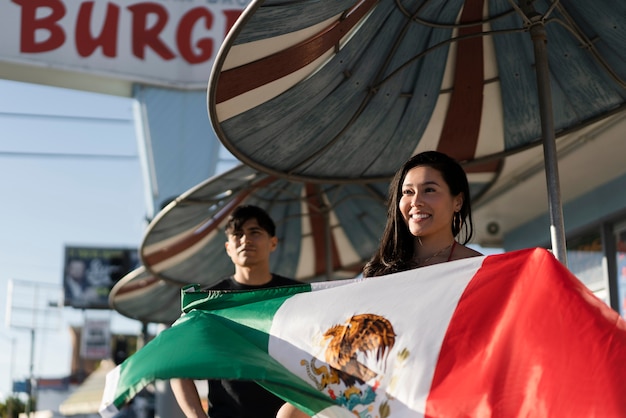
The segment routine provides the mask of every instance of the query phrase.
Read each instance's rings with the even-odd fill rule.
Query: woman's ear
[[[454,211],[456,212],[460,212],[461,208],[463,207],[464,197],[462,192],[455,197],[455,202]]]

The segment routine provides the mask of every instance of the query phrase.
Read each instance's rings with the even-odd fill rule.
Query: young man
[[[277,275],[270,272],[270,254],[277,248],[278,241],[275,235],[275,224],[269,215],[261,208],[254,206],[239,206],[231,213],[225,229],[227,240],[225,244],[226,251],[235,267],[235,273],[207,289],[228,290],[247,290],[299,284],[300,282]],[[209,392],[208,396],[209,408],[208,415],[203,409],[194,381],[189,379],[174,379],[170,383],[178,404],[188,418],[208,417],[217,418],[275,418],[278,410],[285,402],[254,382],[242,381],[208,380]]]

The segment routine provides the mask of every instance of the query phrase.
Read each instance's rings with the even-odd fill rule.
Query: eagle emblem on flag
[[[325,346],[324,354],[326,365],[316,366],[316,358],[312,357],[309,361],[303,360],[299,363],[306,367],[307,374],[314,383],[318,390],[327,392],[329,396],[343,406],[361,416],[364,411],[369,416],[375,404],[379,404],[377,417],[383,418],[389,416],[390,412],[387,396],[377,401],[377,390],[383,377],[378,373],[386,371],[386,360],[396,341],[396,334],[390,321],[381,315],[370,313],[364,313],[351,316],[348,320],[341,324],[336,324],[327,329],[323,334],[320,343]],[[407,352],[403,350],[403,357],[409,356]],[[377,371],[370,365],[375,362]],[[356,410],[363,408],[363,412]]]

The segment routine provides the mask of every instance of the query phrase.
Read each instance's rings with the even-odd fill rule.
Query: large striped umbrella
[[[377,247],[386,219],[386,200],[388,183],[336,184],[295,182],[268,175],[242,164],[196,186],[172,201],[157,215],[147,228],[140,250],[143,265],[120,280],[112,290],[109,299],[110,305],[123,315],[146,322],[170,323],[180,315],[180,289],[187,284],[210,285],[233,273],[235,269],[225,251],[224,225],[231,211],[238,205],[250,204],[263,207],[274,220],[279,244],[270,259],[272,272],[307,282],[352,277],[358,275]]]
[[[140,250],[141,259],[147,270],[156,276],[174,283],[184,284],[197,283],[209,285],[234,272],[234,268],[225,251],[226,238],[223,228],[231,211],[238,205],[249,204],[263,207],[275,221],[279,243],[270,260],[272,269],[275,273],[305,281],[323,280],[355,276],[360,272],[364,263],[370,258],[377,247],[386,218],[386,198],[388,184],[384,182],[360,184],[324,184],[296,182],[269,176],[243,164],[202,183],[178,197],[163,209],[148,226]]]
[[[422,150],[438,149],[462,161],[474,184],[484,189],[494,182],[507,156],[543,143],[552,223],[558,236],[556,254],[563,261],[564,242],[555,139],[625,108],[626,90],[626,2],[609,0],[464,0],[426,1],[402,0],[305,0],[299,1],[253,0],[236,23],[219,52],[208,85],[208,107],[214,129],[225,146],[243,162],[271,174],[310,181],[368,181],[389,178],[408,157]]]

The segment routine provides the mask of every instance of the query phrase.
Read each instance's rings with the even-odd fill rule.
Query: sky
[[[142,325],[113,311],[82,310],[49,307],[61,296],[64,250],[66,245],[112,248],[139,248],[145,228],[146,207],[132,111],[132,99],[17,82],[0,80],[0,313],[0,400],[10,393],[12,379],[24,379],[30,376],[32,347],[32,370],[35,377],[62,377],[70,374],[71,344],[69,326],[81,326],[85,318],[110,319],[112,333],[139,333]],[[35,329],[34,344],[31,344],[31,329]]]

